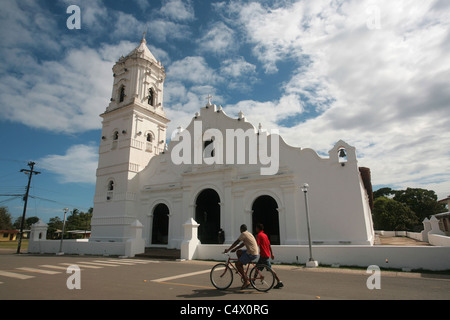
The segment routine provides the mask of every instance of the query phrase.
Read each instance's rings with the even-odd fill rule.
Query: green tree
[[[68,217],[66,223],[66,230],[90,230],[91,226],[92,212],[93,212],[92,208],[85,212],[79,211],[78,209],[74,209],[70,215]]]
[[[63,222],[59,217],[49,218],[48,229],[48,231],[47,231],[50,237],[55,238],[56,236],[55,234],[57,230],[62,230],[63,224]]]
[[[384,187],[386,188],[381,188],[374,192],[373,193],[374,200],[375,200],[380,197],[388,197],[395,194],[395,191],[388,187]]]
[[[412,230],[416,224],[417,225],[419,221],[417,217],[413,211],[406,205],[395,200],[384,197],[378,197],[374,202],[374,208],[372,211],[374,226],[375,230],[384,230],[397,231]]]
[[[0,230],[9,230],[13,229],[11,214],[10,215],[9,211],[7,207],[0,207]]]
[[[25,230],[29,230],[33,224],[39,221],[39,218],[35,216],[33,216],[25,219],[24,228]],[[21,225],[22,218],[21,216],[17,218],[16,219],[13,225],[16,229],[20,229]]]
[[[75,208],[71,212],[66,218],[65,231],[65,237],[67,237],[67,231],[76,230],[82,230],[91,231],[91,221],[93,213],[93,208],[89,208],[88,212],[83,212]],[[48,233],[54,237],[57,230],[63,230],[63,220],[59,217],[54,217],[49,220],[48,226]]]
[[[408,188],[404,190],[395,191],[395,195],[393,199],[406,205],[413,211],[414,211],[419,220],[419,224],[426,218],[428,218],[432,215],[446,211],[445,206],[437,202],[438,198],[436,194],[433,190],[429,190],[417,188]]]

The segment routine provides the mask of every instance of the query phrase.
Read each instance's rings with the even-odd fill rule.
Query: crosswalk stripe
[[[159,263],[159,261],[146,260],[134,259],[111,259],[107,260],[94,260],[93,262],[89,261],[83,261],[75,264],[73,263],[59,263],[59,265],[39,265],[40,268],[54,269],[59,270],[67,270],[67,266],[76,265],[81,268],[101,269],[106,266],[110,266],[115,267],[125,265],[129,265],[155,263]],[[35,276],[0,270],[0,276],[1,276],[19,279],[27,279],[34,278]],[[14,269],[27,272],[46,274],[58,274],[62,272],[56,271],[34,268],[26,267],[22,267]],[[0,284],[4,284],[1,281]]]
[[[58,266],[52,265],[40,265],[40,267],[47,268],[62,270],[67,270],[67,267]]]
[[[62,272],[57,271],[53,271],[40,269],[25,267],[19,267],[21,268],[16,268],[16,269],[28,272],[40,273],[45,274],[58,274]]]
[[[100,269],[104,267],[91,265],[86,265],[77,263],[76,265],[81,268],[99,269]],[[75,264],[73,263],[60,263],[61,265],[65,265],[70,266]]]
[[[34,278],[34,276],[26,275],[5,271],[0,270],[0,276],[10,277],[12,278],[23,279],[27,279]]]
[[[128,265],[134,265],[134,264],[127,262],[118,261],[114,261],[106,260],[108,261],[102,260],[97,260],[93,262],[104,263],[111,264]]]
[[[143,260],[127,259],[122,259],[118,260],[109,260],[112,261],[123,261],[121,260],[126,261],[132,263],[142,264],[155,263],[159,263],[159,261],[149,260]]]
[[[114,264],[101,263],[95,262],[91,262],[83,261],[85,262],[81,262],[79,263],[86,264],[100,266],[110,266],[117,267],[120,265]]]

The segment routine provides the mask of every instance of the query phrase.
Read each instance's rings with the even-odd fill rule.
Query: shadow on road
[[[176,296],[180,298],[203,299],[202,298],[225,297],[232,295],[254,295],[265,294],[264,292],[260,292],[253,289],[240,290],[240,286],[235,288],[230,288],[225,290],[211,289],[194,289],[191,294],[186,294]]]

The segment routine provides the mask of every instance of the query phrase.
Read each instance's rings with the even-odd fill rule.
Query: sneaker
[[[281,281],[277,283],[273,288],[275,289],[279,289],[285,286],[284,285]]]

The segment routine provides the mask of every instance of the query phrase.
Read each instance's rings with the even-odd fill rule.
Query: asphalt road
[[[450,300],[450,277],[433,275],[389,272],[382,272],[379,279],[380,289],[368,290],[367,281],[371,275],[364,270],[352,270],[328,268],[309,269],[293,266],[273,266],[285,285],[282,289],[273,289],[267,293],[261,293],[252,289],[240,290],[241,282],[236,276],[231,288],[221,291],[214,288],[209,279],[209,270],[216,262],[195,261],[185,262],[139,259],[123,259],[108,257],[78,256],[59,256],[0,254],[0,300],[18,299],[23,300],[176,300],[192,303],[197,300],[231,300],[243,302],[277,300],[442,300]],[[67,268],[72,265],[80,267],[80,271],[67,273]]]

